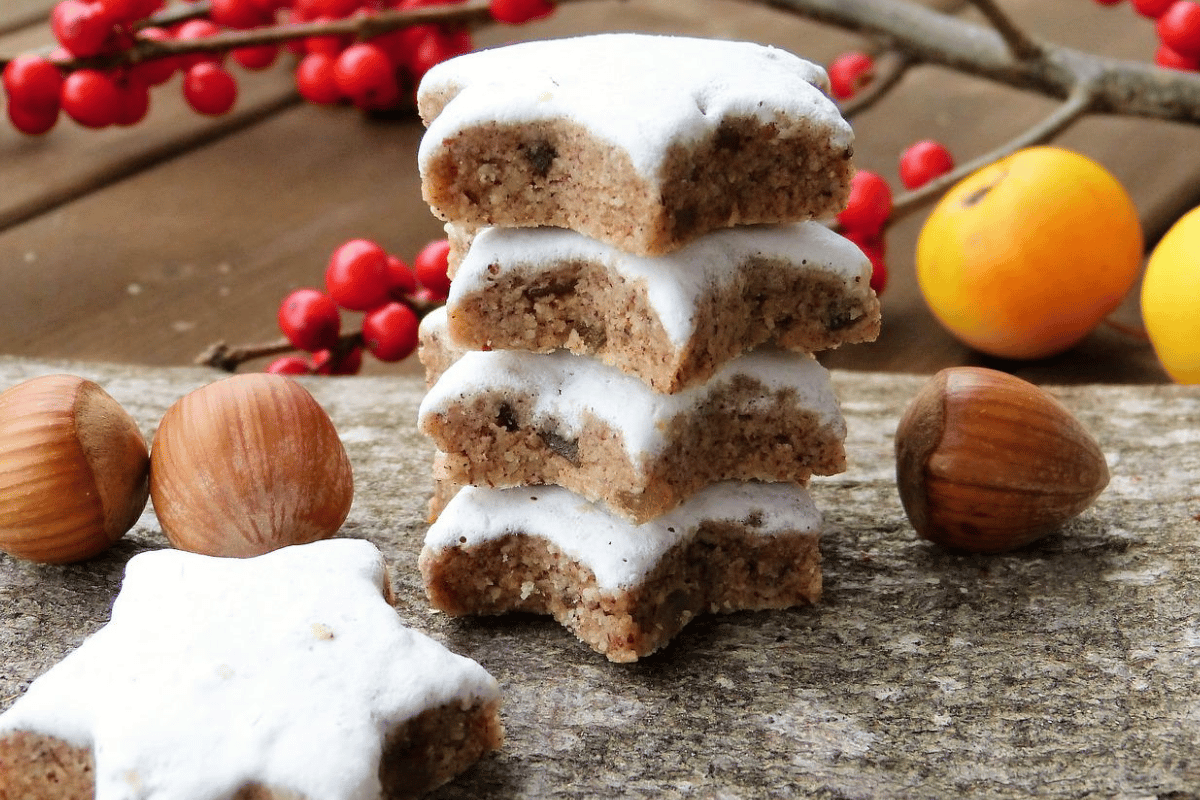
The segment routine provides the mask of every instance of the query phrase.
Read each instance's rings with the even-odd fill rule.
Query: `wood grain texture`
[[[356,473],[356,501],[342,534],[374,541],[389,561],[399,614],[409,624],[481,663],[501,681],[507,741],[504,749],[434,794],[434,798],[811,796],[826,797],[1197,797],[1200,691],[1194,679],[1199,621],[1200,452],[1195,445],[1200,396],[1193,388],[1084,385],[1051,389],[1099,440],[1114,477],[1094,506],[1060,532],[1028,548],[1002,556],[955,556],[917,538],[903,515],[894,480],[892,434],[903,410],[925,380],[921,377],[839,371],[833,375],[848,423],[848,472],[814,481],[813,496],[824,515],[824,598],[815,608],[699,617],[662,652],[633,665],[612,665],[550,620],[526,615],[464,620],[430,613],[417,568],[432,451],[412,423],[424,386],[416,377],[368,377],[306,381],[341,432]],[[109,553],[81,565],[43,568],[0,555],[0,652],[0,708],[7,707],[29,683],[104,622],[127,560],[136,552],[167,546],[151,510]],[[217,376],[207,371],[0,359],[0,384],[64,368],[96,380],[130,410],[148,434],[175,398]]]

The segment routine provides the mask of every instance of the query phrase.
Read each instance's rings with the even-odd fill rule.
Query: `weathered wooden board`
[[[1077,386],[1053,390],[1098,437],[1113,472],[1112,483],[1092,508],[1060,534],[1012,555],[954,556],[915,538],[900,508],[893,477],[892,438],[897,419],[923,378],[837,371],[834,378],[848,420],[850,469],[843,475],[814,482],[814,495],[826,516],[824,601],[814,608],[699,618],[663,652],[633,665],[611,665],[553,623],[540,618],[451,619],[428,611],[416,568],[431,452],[412,424],[423,388],[415,377],[365,377],[307,382],[339,427],[356,471],[356,500],[343,534],[374,541],[390,560],[402,618],[493,671],[503,686],[508,741],[504,749],[434,795],[440,798],[619,797],[1200,797],[1200,688],[1195,679],[1200,652],[1200,391],[1184,387]],[[166,544],[149,510],[129,536],[104,557],[76,566],[46,568],[0,556],[0,705],[6,708],[30,681],[105,621],[128,557]],[[98,379],[151,433],[164,409],[185,392],[216,377],[211,372],[0,359],[0,386],[46,371],[68,370]]]

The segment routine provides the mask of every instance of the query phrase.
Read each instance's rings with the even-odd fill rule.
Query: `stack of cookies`
[[[611,34],[522,44],[458,57],[427,73],[417,101],[427,129],[419,154],[425,196],[451,235],[453,284],[446,308],[423,321],[421,357],[430,383],[418,424],[438,445],[430,528],[419,563],[432,605],[453,614],[488,614],[519,610],[550,614],[612,661],[633,661],[662,647],[697,613],[785,607],[817,601],[820,593],[819,515],[805,487],[810,477],[843,471],[845,426],[827,374],[812,352],[877,336],[879,304],[869,285],[870,265],[857,247],[813,220],[832,216],[844,205],[851,171],[852,132],[828,96],[822,69],[780,50],[749,43],[629,34]]]

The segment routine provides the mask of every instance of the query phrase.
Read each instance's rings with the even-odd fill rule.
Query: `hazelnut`
[[[977,552],[999,552],[1023,546],[1058,528],[1089,506],[1110,480],[1106,461],[1095,439],[1062,404],[1038,387],[1008,374],[984,368],[960,367],[942,370],[917,394],[898,425],[895,441],[898,489],[906,514],[920,536],[953,549]]]
[[[169,541],[177,548],[214,556],[251,557],[288,545],[305,543],[334,536],[348,515],[354,493],[351,465],[332,421],[310,393],[294,380],[276,374],[248,373],[220,380],[189,393],[167,410],[154,437],[151,458],[150,492],[155,512]]]
[[[0,393],[0,549],[14,556],[45,563],[67,563],[87,559],[104,551],[124,535],[138,519],[147,502],[148,453],[145,441],[134,419],[96,383],[73,375],[50,375],[29,380]]]

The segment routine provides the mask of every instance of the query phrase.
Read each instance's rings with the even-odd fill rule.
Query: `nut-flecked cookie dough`
[[[335,539],[284,548],[252,559],[218,558],[173,550],[146,552],[131,559],[109,623],[41,677],[0,718],[0,796],[23,800],[111,800],[157,796],[179,800],[354,800],[411,797],[443,783],[501,744],[498,684],[480,665],[403,626],[390,601],[390,584],[379,550],[362,540]]]
[[[674,250],[710,230],[732,226],[831,217],[845,205],[852,168],[853,132],[828,94],[828,78],[822,68],[785,51],[756,43],[640,34],[601,34],[522,43],[459,56],[430,69],[418,88],[418,110],[427,127],[418,155],[424,197],[438,217],[471,226],[553,226],[573,229],[632,253],[653,256]]]
[[[467,352],[450,366],[425,395],[419,411],[419,428],[432,438],[441,452],[439,477],[458,483],[497,487],[557,483],[593,501],[602,500],[614,513],[639,524],[679,506],[689,495],[710,484],[726,480],[805,481],[813,474],[830,475],[845,470],[845,425],[826,370],[809,355],[761,348],[724,364],[706,383],[672,395],[658,394],[639,380],[589,358],[564,351],[542,354],[519,351]]]
[[[724,483],[702,490],[677,509],[649,523],[635,527],[557,486],[502,489],[462,488],[428,532],[419,563],[432,606],[455,615],[524,611],[551,615],[583,641],[614,662],[634,661],[660,649],[697,614],[782,608],[815,603],[821,595],[819,540],[820,517],[806,489],[793,484]]]
[[[672,393],[705,380],[726,361],[767,341],[790,350],[810,352],[876,339],[880,326],[879,301],[870,287],[871,264],[856,245],[816,221],[784,225],[739,227],[712,232],[673,253],[657,257],[637,257],[574,232],[556,228],[508,229],[487,227],[478,232],[456,273],[447,302],[449,336],[457,347],[476,350],[513,349],[547,352],[560,348],[592,356],[642,380],[659,392]]]

